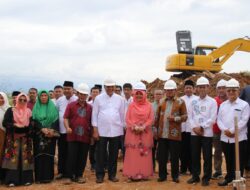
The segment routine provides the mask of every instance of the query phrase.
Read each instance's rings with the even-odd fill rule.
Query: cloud
[[[193,45],[206,44],[219,46],[232,39],[249,35],[250,23],[248,19],[250,15],[248,9],[250,1],[240,1],[226,0],[216,1],[180,0],[176,1],[164,0],[143,0],[129,1],[125,0],[89,1],[84,0],[66,1],[62,0],[46,1],[35,1],[27,0],[11,1],[0,1],[0,57],[1,63],[0,78],[11,76],[13,81],[21,79],[43,81],[62,81],[66,79],[70,79],[81,82],[85,81],[90,84],[101,83],[105,77],[112,76],[121,84],[128,81],[133,83],[141,79],[152,80],[158,77],[166,79],[172,74],[165,71],[165,61],[168,54],[176,53],[175,31],[180,30],[192,30]],[[249,54],[237,53],[224,66],[225,72],[247,70]]]

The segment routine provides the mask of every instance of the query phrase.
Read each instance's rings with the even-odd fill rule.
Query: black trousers
[[[235,179],[235,143],[228,143],[222,142],[222,148],[225,156],[227,173],[225,177],[225,181],[226,180],[229,182]],[[239,142],[239,150],[240,162],[240,166],[241,176],[243,176],[245,160],[246,160],[246,146],[247,142],[246,140],[244,141]]]
[[[247,124],[248,128],[248,133],[247,137],[248,135],[247,146],[246,144],[247,148],[247,154],[246,152],[247,155],[245,167],[246,170],[250,171],[250,119],[248,122],[248,126]]]
[[[66,167],[67,155],[68,155],[67,152],[67,143],[66,138],[67,134],[60,134],[60,136],[58,140],[58,173],[63,174],[64,177],[68,176],[67,175]]]
[[[184,171],[184,173],[188,171],[189,169],[190,173],[192,173],[192,169],[191,169],[192,164],[191,159],[192,161],[191,156],[191,133],[189,132],[182,132],[182,136],[181,147],[180,159],[181,163],[180,170],[183,174]]]
[[[123,157],[123,161],[125,157],[125,151],[126,153],[125,148],[125,143],[124,145],[125,139],[125,135],[123,135],[120,137],[121,149]]]
[[[91,168],[95,168],[96,160],[95,156],[96,158],[95,153],[96,147],[96,143],[95,141],[93,145],[90,145],[89,152],[89,161],[90,159]]]
[[[67,174],[70,179],[82,177],[86,165],[89,148],[89,144],[81,142],[68,142],[68,147],[67,166]]]
[[[104,167],[105,169],[105,162],[107,155],[106,157],[107,148],[108,150],[108,174],[109,178],[112,178],[116,176],[117,168],[117,161],[119,146],[120,140],[120,136],[116,137],[100,137],[99,139],[96,143],[96,177],[99,178],[104,178],[105,174]]]
[[[207,180],[208,182],[211,178],[212,172],[212,142],[213,138],[211,137],[195,136],[191,136],[191,142],[192,166],[192,177],[196,179],[199,178],[201,171],[201,151],[202,149],[204,163],[203,166],[204,176],[203,174],[202,180]]]
[[[181,141],[176,141],[163,138],[160,138],[158,141],[158,154],[159,172],[159,178],[164,179],[168,178],[167,177],[167,168],[168,154],[170,153],[171,170],[171,174],[172,178],[178,178],[179,176],[179,161],[181,145]]]
[[[158,161],[157,156],[157,148],[158,140],[154,139],[154,147],[152,149],[152,153],[153,167],[154,171],[155,170],[156,162],[157,159]]]

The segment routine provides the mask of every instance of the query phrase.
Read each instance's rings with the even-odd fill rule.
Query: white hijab
[[[0,94],[4,99],[4,103],[1,107],[0,105],[0,128],[4,129],[2,125],[2,120],[3,122],[4,115],[7,109],[10,107],[7,95],[3,92],[0,92]]]

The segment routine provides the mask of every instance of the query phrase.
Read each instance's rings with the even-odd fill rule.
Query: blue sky
[[[167,56],[177,51],[175,35],[176,30],[192,30],[193,45],[202,44],[207,44],[219,46],[232,39],[250,35],[250,15],[249,11],[250,1],[246,0],[211,0],[207,1],[193,0],[93,0],[73,0],[69,1],[63,0],[17,0],[0,0],[0,86],[0,90],[27,89],[31,86],[50,89],[57,84],[62,84],[64,80],[72,80],[76,85],[84,81],[91,86],[96,83],[102,83],[105,78],[112,77],[120,84],[127,82],[134,83],[142,79],[152,81],[157,77],[167,80],[171,74],[165,71],[165,61]],[[249,66],[250,54],[244,53],[236,53],[223,67],[225,72],[236,72],[248,70]]]

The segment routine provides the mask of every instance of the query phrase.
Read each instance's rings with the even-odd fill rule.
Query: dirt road
[[[113,183],[107,180],[107,175],[105,176],[105,180],[103,184],[95,184],[95,174],[89,170],[89,163],[86,168],[85,175],[87,182],[84,184],[77,184],[75,183],[71,185],[65,185],[63,180],[59,181],[55,181],[50,184],[35,184],[31,186],[27,187],[23,187],[8,188],[4,186],[0,186],[0,190],[12,189],[23,190],[76,190],[80,189],[87,190],[204,190],[202,189],[209,190],[232,190],[232,186],[224,187],[218,187],[217,184],[218,180],[210,180],[210,186],[206,187],[202,187],[201,184],[190,185],[185,182],[191,177],[188,175],[184,176],[180,176],[180,182],[181,183],[177,184],[171,181],[171,177],[168,175],[168,181],[159,183],[157,181],[158,173],[154,173],[156,174],[148,181],[128,183],[126,178],[121,175],[123,174],[119,170],[122,166],[121,162],[119,162],[118,169],[118,178],[121,180],[117,183]],[[248,179],[247,184],[247,189],[250,189],[250,179]],[[224,164],[222,168],[225,168]]]

